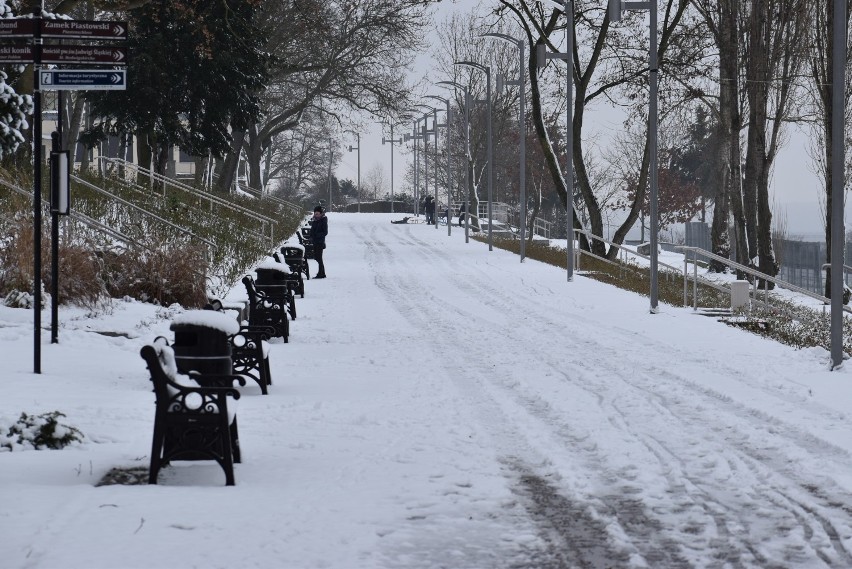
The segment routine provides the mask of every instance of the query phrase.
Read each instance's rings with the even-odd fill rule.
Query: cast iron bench
[[[305,259],[314,259],[314,252],[312,239],[310,233],[310,226],[306,227],[301,227],[300,229],[296,234],[300,244],[305,248]]]
[[[297,276],[298,282],[298,287],[296,291],[304,299],[304,279],[310,280],[309,265],[305,253],[305,246],[298,244],[286,244],[279,249],[292,273]]]
[[[165,339],[161,337],[141,349],[141,355],[147,364],[154,387],[156,406],[152,447],[149,472],[149,484],[156,484],[160,470],[174,460],[215,460],[225,472],[226,485],[235,485],[233,464],[241,462],[235,404],[241,393],[233,387],[234,381],[243,386],[246,380],[237,375],[207,375],[195,374],[189,376],[178,373],[173,351]]]
[[[272,384],[269,360],[269,338],[274,337],[275,329],[269,326],[253,326],[240,321],[238,316],[239,331],[229,337],[233,373],[252,379],[258,384],[263,395],[268,394],[268,386]],[[227,309],[221,301],[217,299],[212,300],[203,308],[224,313]]]
[[[259,290],[255,285],[255,281],[250,275],[246,275],[242,280],[247,292],[249,300],[249,317],[248,324],[253,327],[260,326],[271,328],[273,332],[271,337],[282,337],[284,342],[288,342],[289,330],[289,321],[287,311],[288,297],[292,297],[292,294],[273,294],[270,289]]]

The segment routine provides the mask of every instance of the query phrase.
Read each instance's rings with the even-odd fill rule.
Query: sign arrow
[[[42,47],[41,58],[41,63],[60,64],[124,64],[126,57],[126,48],[120,47],[111,47],[68,45],[58,46],[50,45]]]
[[[104,70],[92,69],[90,70],[49,70],[39,72],[39,82],[41,90],[125,90],[127,81],[126,70]]]

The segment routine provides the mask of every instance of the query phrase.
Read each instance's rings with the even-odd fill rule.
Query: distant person
[[[318,264],[318,271],[314,278],[326,278],[326,276],[323,259],[323,251],[326,246],[325,242],[328,231],[328,223],[324,208],[318,204],[314,209],[313,217],[310,229],[310,235],[313,246],[314,258]]]
[[[431,196],[427,196],[426,199],[425,209],[426,217],[427,224],[435,224],[435,204]]]
[[[461,204],[458,219],[458,226],[462,227],[465,217],[467,208],[467,204]]]

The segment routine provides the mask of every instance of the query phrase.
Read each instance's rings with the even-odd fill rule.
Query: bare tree
[[[367,169],[362,179],[362,189],[363,195],[374,200],[384,199],[390,189],[389,178],[382,164],[377,162]]]
[[[778,273],[779,268],[774,251],[772,235],[772,214],[769,195],[769,180],[771,168],[782,141],[782,125],[789,119],[797,80],[806,54],[804,49],[808,22],[806,0],[753,0],[744,5],[748,13],[743,16],[746,38],[744,63],[745,69],[745,89],[748,104],[747,141],[743,187],[744,208],[749,259],[758,258],[758,267],[761,272],[774,276]]]
[[[574,143],[572,159],[577,185],[588,213],[591,233],[602,236],[604,224],[601,205],[589,174],[583,144],[583,125],[587,106],[597,99],[612,98],[617,87],[630,85],[634,109],[640,108],[641,96],[635,96],[647,72],[647,43],[641,41],[641,23],[638,17],[628,17],[619,29],[611,29],[605,3],[577,0],[573,19],[574,51],[569,56],[566,69],[573,74],[574,96],[572,134]],[[567,182],[563,175],[547,131],[542,110],[542,89],[537,66],[537,46],[543,44],[551,51],[558,51],[560,28],[563,32],[565,19],[559,9],[547,10],[540,3],[529,0],[500,0],[501,11],[511,13],[524,29],[530,49],[528,68],[531,83],[532,117],[552,175],[564,206],[568,201]],[[674,58],[684,69],[689,69],[693,60],[701,56],[690,44],[688,50],[675,40],[690,34],[677,35],[690,0],[667,0],[663,13],[664,19],[657,48],[659,60],[666,64],[669,47],[678,50],[678,56]],[[645,150],[639,171],[636,199],[629,209],[627,217],[611,238],[619,244],[639,217],[648,179],[650,137],[646,137]],[[598,241],[590,243],[581,237],[581,247],[601,255],[615,256],[618,249],[612,248],[608,253],[605,245]],[[573,227],[580,228],[579,220],[574,216]]]
[[[490,67],[491,79],[491,109],[493,160],[493,200],[506,199],[509,192],[504,193],[499,189],[516,187],[517,142],[518,130],[517,107],[520,91],[516,86],[506,85],[499,93],[496,88],[496,77],[501,74],[508,79],[518,77],[518,49],[511,45],[480,37],[486,32],[518,33],[504,23],[489,25],[485,20],[472,14],[455,16],[438,28],[438,43],[434,54],[439,80],[452,81],[466,87],[471,96],[470,125],[470,153],[464,147],[464,112],[465,104],[463,91],[459,89],[442,94],[453,101],[453,107],[456,111],[453,132],[452,160],[456,165],[454,181],[446,180],[445,168],[438,171],[438,185],[445,187],[448,183],[455,187],[464,187],[466,180],[470,180],[470,212],[476,212],[483,197],[487,176],[487,134],[486,77],[482,71],[453,65],[459,61],[469,61]],[[438,150],[438,162],[445,164],[446,146]],[[479,230],[479,217],[471,216],[472,229]],[[432,151],[429,155],[431,161],[434,157]]]
[[[323,180],[327,181],[329,148],[334,138],[329,124],[318,113],[309,113],[296,128],[278,134],[275,142],[266,154],[267,161],[264,171],[264,188],[269,181],[277,180],[275,193],[289,199],[299,199],[306,194],[312,186]],[[335,153],[335,158],[339,158],[339,153]]]
[[[834,12],[834,2],[830,0],[813,0],[810,4],[811,13],[810,40],[811,49],[809,67],[812,84],[810,88],[813,104],[816,109],[818,130],[817,143],[821,143],[823,152],[819,157],[824,182],[825,212],[826,262],[830,263],[832,226],[831,221],[833,204],[832,195],[832,174],[831,170],[833,121],[832,102],[832,72],[834,60],[833,50],[831,46],[833,23],[836,16]],[[847,114],[844,124],[848,125],[848,102],[850,98],[849,75],[850,64],[847,59],[846,67],[847,71],[846,75],[847,81],[844,106]],[[825,287],[825,297],[831,297],[830,270],[826,272]],[[847,30],[852,3],[846,1],[846,13],[840,16],[845,18]],[[843,138],[848,141],[848,132]]]
[[[431,0],[358,0],[330,4],[320,0],[277,0],[263,3],[262,25],[271,37],[267,50],[275,59],[271,86],[264,95],[265,112],[262,121],[250,129],[234,129],[231,150],[221,166],[219,188],[225,190],[233,179],[240,153],[244,151],[248,159],[250,180],[260,180],[262,157],[279,134],[295,127],[310,108],[320,108],[320,99],[324,102],[322,110],[336,116],[349,110],[365,111],[379,115],[399,113],[407,107],[409,91],[404,74],[412,53],[421,45],[421,35],[426,26],[426,7]]]

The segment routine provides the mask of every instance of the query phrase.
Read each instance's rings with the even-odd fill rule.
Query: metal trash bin
[[[261,263],[255,270],[257,277],[255,284],[257,290],[267,295],[271,301],[286,306],[292,319],[296,320],[295,293],[299,288],[299,274],[290,273],[288,265],[270,259]]]
[[[288,282],[292,279],[286,265],[279,263],[280,268],[272,268],[268,262],[264,266],[260,266],[255,269],[257,276],[255,283],[259,289],[271,286],[287,286]]]
[[[239,332],[239,324],[235,319],[223,313],[209,310],[191,310],[177,316],[169,327],[175,333],[173,348],[178,371],[189,375],[192,371],[202,374],[232,374],[231,347],[229,337]]]

